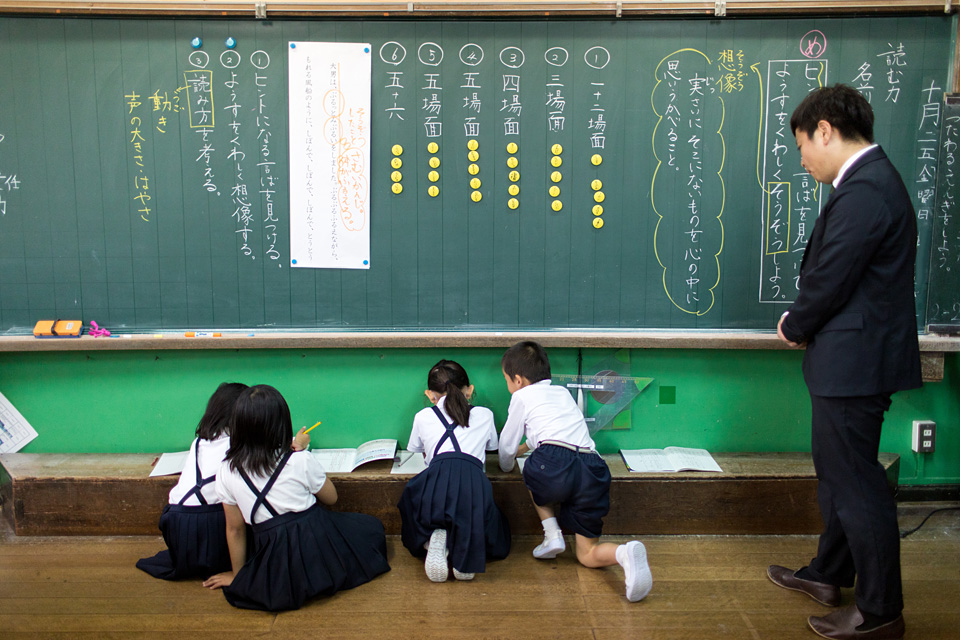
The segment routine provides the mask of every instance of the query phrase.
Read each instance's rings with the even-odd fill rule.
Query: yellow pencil
[[[305,431],[304,433],[308,433],[315,428],[321,424],[321,423],[319,420],[317,423]]]

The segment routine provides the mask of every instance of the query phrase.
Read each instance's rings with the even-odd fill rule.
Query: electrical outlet
[[[912,450],[919,453],[926,453],[935,451],[935,444],[936,426],[935,422],[926,420],[913,420],[912,445]]]

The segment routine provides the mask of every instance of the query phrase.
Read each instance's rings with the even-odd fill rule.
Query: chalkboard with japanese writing
[[[232,328],[356,329],[689,328],[770,329],[796,293],[800,258],[826,193],[801,169],[788,115],[810,89],[839,81],[865,93],[876,112],[876,135],[913,194],[921,235],[917,274],[918,324],[926,323],[926,300],[945,272],[937,266],[957,255],[956,237],[948,257],[935,237],[944,225],[936,178],[955,149],[940,143],[951,55],[951,18],[927,17],[594,21],[249,21],[69,19],[0,17],[0,332],[27,332],[38,319],[70,318],[121,330]],[[340,43],[349,60],[328,62],[322,43]]]
[[[960,177],[958,173],[960,153],[960,95],[950,93],[944,99],[938,156],[936,203],[932,210],[933,220],[931,239],[931,252],[927,306],[927,323],[930,330],[946,333],[960,333],[960,221],[958,207]]]

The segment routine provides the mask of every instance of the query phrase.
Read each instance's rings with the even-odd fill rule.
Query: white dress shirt
[[[522,438],[525,434],[527,444],[532,452],[545,441],[557,441],[585,449],[595,450],[595,444],[591,437],[583,415],[570,393],[565,387],[551,384],[551,380],[542,380],[513,392],[508,410],[508,417],[500,436],[499,461],[502,470],[508,472],[513,469],[515,457]]]
[[[214,440],[200,440],[200,470],[202,478],[208,477],[217,473],[229,447],[230,440],[228,435],[224,435]],[[179,481],[169,492],[169,504],[179,504],[181,499],[197,484],[196,471],[196,454],[198,439],[195,439],[191,445]],[[220,500],[216,492],[215,483],[208,483],[200,489],[201,493],[208,504],[218,504]],[[184,502],[184,506],[197,506],[201,504],[196,495],[192,495]]]
[[[498,438],[492,411],[484,407],[472,407],[469,416],[470,427],[456,426],[453,431],[462,452],[474,456],[482,462],[485,462],[485,452],[497,450]],[[425,453],[425,462],[429,465],[437,445],[446,430],[431,407],[423,409],[415,415],[411,435],[407,447],[407,451]],[[444,406],[446,397],[440,398],[436,405],[441,411],[448,422],[452,423],[453,419],[447,414]],[[452,441],[448,438],[439,449],[441,453],[455,451]]]
[[[267,494],[266,499],[279,515],[289,512],[298,512],[307,510],[316,503],[315,495],[326,481],[326,475],[319,461],[308,451],[300,451],[292,454],[273,486]],[[224,461],[217,476],[216,490],[223,503],[239,506],[245,521],[249,524],[260,523],[273,517],[265,505],[260,506],[254,516],[254,522],[250,522],[250,512],[257,498],[244,481],[238,472],[231,470],[228,462]],[[247,474],[254,485],[261,491],[268,481],[269,476]]]

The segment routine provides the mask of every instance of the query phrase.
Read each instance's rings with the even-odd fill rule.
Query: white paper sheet
[[[363,43],[289,42],[289,61],[290,244],[292,267],[370,269],[370,196],[369,191],[371,80],[371,46]]]
[[[0,392],[0,453],[12,453],[18,451],[38,436],[37,432],[4,395]]]
[[[173,475],[181,473],[184,467],[189,451],[163,453],[153,468],[150,473],[150,477],[157,476]]]

